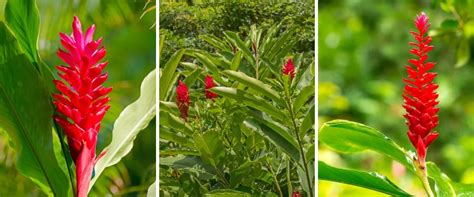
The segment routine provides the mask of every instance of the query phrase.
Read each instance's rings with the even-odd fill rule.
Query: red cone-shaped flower
[[[425,165],[426,152],[429,145],[437,138],[438,133],[433,130],[438,124],[438,114],[439,108],[435,108],[439,102],[437,101],[438,95],[435,91],[438,87],[433,81],[437,73],[429,72],[435,65],[435,63],[426,61],[428,57],[427,53],[433,49],[433,46],[429,45],[432,40],[430,36],[425,35],[430,25],[428,22],[428,18],[424,12],[417,16],[415,23],[418,32],[411,32],[417,42],[409,42],[413,48],[409,51],[416,56],[416,59],[410,59],[409,62],[412,66],[407,65],[406,67],[408,75],[408,78],[404,79],[405,84],[403,93],[404,103],[403,107],[404,107],[407,113],[403,116],[407,119],[406,123],[408,127],[408,136],[411,142],[416,149],[420,166],[424,169]]]
[[[190,103],[189,94],[187,86],[180,80],[176,89],[176,93],[177,97],[176,98],[176,102],[181,114],[181,116],[186,122],[188,115],[188,111]]]
[[[299,191],[295,191],[292,193],[292,197],[301,197],[301,195]]]
[[[104,47],[100,47],[102,39],[94,41],[93,38],[95,27],[93,24],[83,35],[81,24],[78,18],[74,16],[74,20],[72,25],[73,31],[72,36],[60,33],[61,43],[65,50],[59,49],[57,54],[67,65],[57,66],[59,77],[63,80],[53,80],[60,94],[54,94],[54,104],[59,114],[54,117],[57,123],[61,126],[67,137],[71,155],[76,165],[77,191],[77,197],[86,197],[94,166],[96,157],[95,153],[96,149],[97,136],[100,129],[100,123],[110,106],[108,105],[109,99],[108,94],[113,88],[107,88],[102,85],[108,77],[108,73],[101,73],[108,62],[98,63],[106,54]]]
[[[205,79],[205,90],[206,98],[209,99],[214,100],[217,96],[217,94],[210,91],[210,89],[216,86],[216,85],[213,80],[213,78],[209,75],[207,75]]]
[[[286,75],[290,75],[292,80],[295,76],[295,68],[291,58],[290,58],[284,66],[282,70],[283,74]]]

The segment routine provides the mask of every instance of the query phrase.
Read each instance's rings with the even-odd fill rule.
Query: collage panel
[[[472,136],[473,94],[470,90],[473,83],[471,49],[474,23],[472,23],[474,1],[369,1],[319,1],[318,56],[319,63],[318,108],[318,196],[474,196],[474,182],[472,178],[473,154]]]
[[[315,132],[314,127],[315,113],[315,23],[314,1],[161,1],[159,5],[159,63],[159,196],[315,196]]]
[[[40,0],[0,0],[0,196],[53,196],[66,197],[107,196],[146,196],[150,187],[156,180],[156,77],[155,11],[153,2],[121,0],[112,1],[98,0],[66,0],[62,1]]]

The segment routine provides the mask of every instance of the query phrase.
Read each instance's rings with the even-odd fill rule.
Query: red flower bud
[[[57,66],[59,77],[63,80],[54,80],[54,83],[61,94],[53,94],[54,99],[53,103],[56,107],[58,114],[54,118],[57,123],[61,126],[67,137],[71,155],[76,165],[77,191],[77,197],[86,197],[96,158],[96,148],[97,136],[100,129],[100,123],[106,112],[111,107],[107,104],[109,101],[108,93],[113,89],[104,87],[103,84],[108,77],[108,73],[102,73],[103,68],[107,65],[107,62],[97,64],[105,55],[105,51],[104,47],[99,48],[102,38],[94,42],[93,37],[95,27],[93,24],[83,35],[81,24],[78,18],[74,16],[72,36],[60,33],[61,43],[65,50],[59,49],[57,54],[68,66]]]
[[[210,89],[216,86],[216,84],[214,82],[212,77],[208,75],[207,75],[205,79],[205,90],[206,98],[209,99],[214,100],[217,96],[217,94],[210,91],[209,89]]]
[[[294,66],[291,58],[289,58],[287,62],[284,66],[282,70],[283,74],[286,75],[290,75],[292,80],[295,76],[295,68]]]
[[[425,166],[426,151],[431,142],[437,138],[438,133],[433,130],[438,124],[438,114],[439,108],[435,108],[439,102],[437,100],[438,94],[435,92],[438,86],[433,81],[437,74],[429,71],[434,67],[435,63],[431,62],[426,62],[428,55],[427,53],[433,49],[433,46],[429,45],[432,40],[430,36],[425,35],[430,25],[428,22],[428,18],[425,13],[422,12],[415,20],[415,25],[418,31],[419,32],[411,32],[417,42],[410,42],[410,45],[415,47],[409,51],[418,58],[409,60],[410,65],[406,66],[408,78],[402,79],[405,83],[403,94],[404,102],[403,106],[407,112],[404,116],[408,127],[408,136],[411,142],[416,149],[420,165],[423,169]]]
[[[190,103],[189,95],[187,86],[180,80],[178,85],[176,89],[176,93],[177,97],[176,98],[176,102],[181,114],[181,116],[186,122],[188,115],[188,111]]]
[[[295,191],[292,193],[292,197],[301,197],[301,195],[299,191]]]

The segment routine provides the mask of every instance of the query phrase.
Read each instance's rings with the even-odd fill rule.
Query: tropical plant
[[[79,87],[74,74],[76,66],[80,70],[81,78],[85,75],[81,69],[87,68],[94,69],[95,63],[104,56],[95,50],[101,44],[94,42],[93,47],[86,46],[84,54],[79,58],[67,58],[68,53],[60,52],[61,56],[69,66],[59,67],[61,78],[65,79],[71,86],[58,81],[54,82],[64,96],[57,94],[53,100],[53,93],[58,93],[53,83],[54,75],[47,64],[43,61],[39,53],[38,39],[40,26],[38,9],[34,0],[6,1],[4,21],[0,21],[0,128],[8,134],[8,138],[15,153],[15,165],[18,171],[33,182],[48,196],[86,196],[98,178],[103,173],[105,168],[116,164],[132,150],[133,143],[139,132],[146,128],[149,123],[155,116],[155,71],[151,71],[143,81],[140,98],[122,111],[115,122],[112,141],[95,161],[95,151],[96,141],[92,140],[87,142],[88,154],[84,154],[84,134],[87,133],[89,138],[95,138],[98,131],[97,123],[101,120],[105,113],[95,114],[81,113],[77,113],[77,106],[86,103],[83,99],[88,95],[83,95],[76,101],[70,93],[76,92],[85,93]],[[75,31],[71,37],[63,35],[63,43],[72,55],[77,55],[78,46],[82,36],[78,35],[80,29],[77,19],[74,27]],[[96,130],[81,132],[68,122],[72,120],[81,126],[88,125],[78,120],[78,114],[83,118],[88,117],[96,120],[90,122]],[[61,129],[53,123],[53,114],[56,109],[62,114],[56,118],[68,137],[67,141]],[[85,84],[89,81],[94,86],[104,83],[103,75],[93,82],[86,78],[82,78],[81,82]],[[89,65],[80,61],[84,61],[94,54],[101,57],[92,60]],[[92,34],[87,31],[85,40],[87,44],[92,38]],[[88,166],[86,171],[79,170],[74,174],[74,167],[80,168],[84,166]],[[92,158],[81,160],[81,156],[87,155]],[[76,188],[74,178],[81,187]],[[64,115],[69,119],[58,119]],[[99,93],[92,89],[92,94]],[[91,181],[90,185],[85,183]]]
[[[197,49],[182,49],[175,52],[160,71],[160,194],[165,196],[185,193],[192,196],[214,196],[235,194],[245,196],[256,195],[287,196],[296,191],[300,191],[308,196],[314,196],[314,128],[314,70],[312,52],[289,55],[296,42],[294,30],[280,31],[281,24],[264,30],[252,27],[243,41],[236,32],[224,31],[222,39],[210,34],[198,36],[215,48],[213,52]],[[160,41],[160,53],[164,42],[163,36]],[[189,58],[192,62],[182,61]]]

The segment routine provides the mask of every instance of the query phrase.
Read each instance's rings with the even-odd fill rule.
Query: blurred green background
[[[413,21],[417,14],[423,10],[430,18],[431,26],[429,34],[433,37],[434,50],[429,54],[428,60],[438,62],[433,71],[439,73],[435,81],[439,86],[440,123],[436,130],[440,132],[438,139],[429,147],[427,160],[433,161],[454,181],[465,183],[474,183],[474,107],[474,76],[474,64],[471,51],[473,45],[474,25],[473,17],[474,1],[466,0],[429,1],[425,0],[410,1],[356,0],[334,1],[320,0],[318,20],[319,41],[319,127],[326,121],[334,119],[345,119],[363,123],[379,130],[406,149],[414,150],[406,135],[407,129],[403,116],[402,99],[403,78],[407,76],[404,66],[407,65],[407,60],[414,57],[409,53],[410,47],[407,43],[413,40],[410,31],[415,29]],[[417,178],[406,173],[404,169],[386,157],[374,153],[366,152],[349,156],[336,153],[321,144],[319,150],[319,159],[336,166],[381,172],[403,188],[415,195],[423,195],[422,188]],[[319,180],[319,196],[384,196],[377,193],[355,187]]]
[[[155,11],[144,13],[145,9],[155,5],[154,1],[144,7],[148,0],[117,0],[113,1],[101,0],[65,0],[61,1],[37,0],[41,21],[39,43],[39,50],[42,58],[56,75],[55,65],[63,64],[56,54],[57,50],[60,46],[59,32],[70,34],[72,30],[72,21],[74,14],[80,18],[84,30],[92,24],[96,24],[95,39],[103,36],[103,44],[108,52],[104,59],[110,63],[104,70],[109,73],[109,78],[105,85],[113,87],[111,95],[111,108],[103,120],[98,142],[98,153],[110,143],[112,134],[113,123],[123,109],[137,99],[139,95],[141,82],[146,75],[155,68],[155,28],[151,28],[155,22]],[[156,137],[155,128],[155,120],[136,138],[132,151],[119,163],[107,169],[92,189],[91,196],[138,196],[145,195],[149,185],[155,181],[155,141]],[[7,134],[0,130],[0,196],[44,196],[42,192],[38,190],[32,182],[18,173],[15,168],[14,158],[15,154],[9,146]],[[3,20],[3,11],[6,1],[0,0],[0,20]]]

